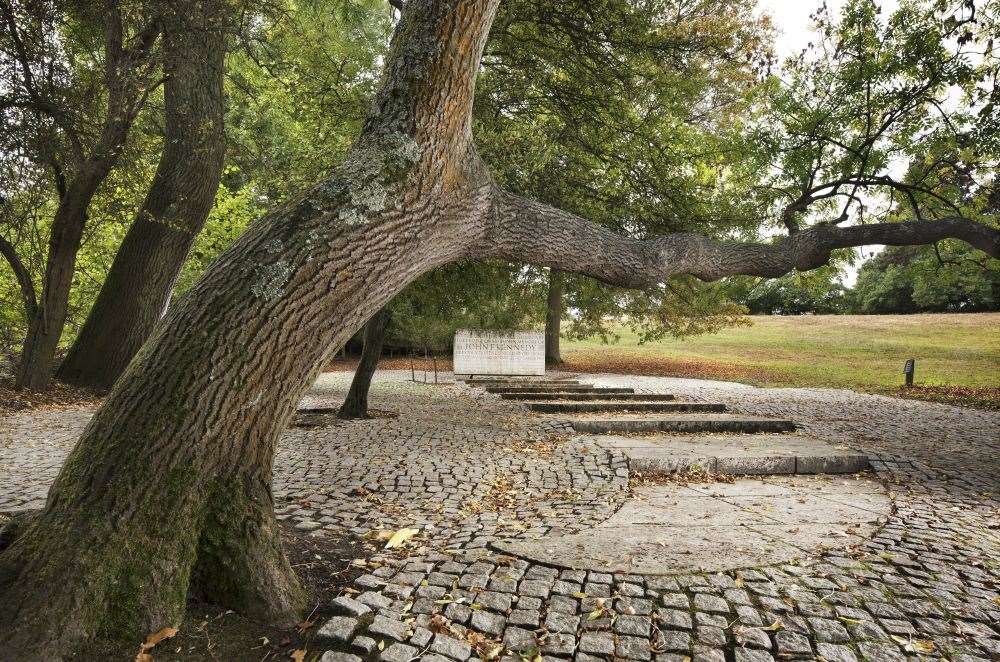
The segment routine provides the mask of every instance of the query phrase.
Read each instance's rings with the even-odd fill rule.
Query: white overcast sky
[[[770,14],[777,29],[776,41],[777,55],[782,59],[790,55],[796,54],[806,47],[812,36],[811,29],[810,15],[821,3],[817,0],[758,0],[758,12]],[[844,0],[829,0],[828,4],[832,10],[838,11]]]
[[[821,0],[758,0],[758,12],[770,14],[776,29],[776,54],[780,60],[797,54],[808,45],[814,36],[812,22],[810,17],[821,4]],[[827,5],[831,13],[837,15],[846,0],[827,0]],[[853,285],[857,276],[857,267],[848,267],[844,284]],[[898,0],[882,0],[881,5],[883,12],[888,13],[898,7]],[[858,249],[863,257],[869,257],[882,248],[869,246]]]
[[[776,39],[777,55],[781,58],[796,54],[806,47],[812,37],[810,16],[821,4],[820,0],[758,0],[758,11],[771,15],[778,32]],[[827,0],[827,6],[834,15],[838,14],[841,8],[845,4],[844,0]],[[884,13],[892,12],[898,5],[898,0],[883,0],[880,4]]]

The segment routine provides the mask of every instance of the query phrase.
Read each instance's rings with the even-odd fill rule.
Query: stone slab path
[[[383,550],[336,606],[341,615],[322,626],[327,660],[464,660],[482,652],[515,661],[538,650],[544,659],[738,662],[775,659],[902,660],[934,657],[971,662],[1000,658],[1000,415],[940,405],[821,389],[759,389],[729,383],[585,374],[579,381],[642,393],[672,393],[682,401],[725,402],[734,415],[795,420],[799,433],[864,452],[894,509],[884,527],[827,551],[811,551],[794,560],[723,572],[690,571],[668,576],[563,568],[493,550],[498,542],[580,534],[606,523],[647,486],[634,485],[628,459],[619,449],[603,447],[575,432],[565,415],[531,413],[525,404],[459,384],[437,386],[406,383],[410,372],[378,372],[371,396],[372,407],[399,412],[400,416],[287,430],[275,461],[275,490],[280,516],[316,536],[361,535],[375,538],[405,527],[419,530],[400,548]],[[0,511],[39,507],[58,467],[91,414],[87,409],[25,413],[0,419]],[[347,390],[350,374],[323,374],[303,405],[335,408]],[[771,505],[768,518],[786,515],[765,495],[741,505],[740,511]],[[690,490],[728,490],[728,482],[690,486]],[[866,503],[857,495],[844,505],[856,509]]]
[[[541,563],[587,571],[660,575],[725,571],[811,558],[834,549],[862,545],[891,515],[891,501],[880,483],[869,479],[831,479],[824,477],[804,479],[741,479],[729,484],[698,485],[676,484],[640,487],[632,491],[630,498],[612,517],[592,529],[576,534],[547,535],[537,539],[495,544],[498,550]]]

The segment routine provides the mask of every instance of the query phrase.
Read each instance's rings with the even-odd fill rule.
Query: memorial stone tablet
[[[455,334],[454,349],[454,373],[459,375],[545,375],[544,350],[544,333],[533,331],[499,332],[485,331],[460,330]]]

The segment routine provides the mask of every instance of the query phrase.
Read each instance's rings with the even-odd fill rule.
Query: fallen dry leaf
[[[150,649],[154,647],[163,640],[171,638],[177,634],[178,629],[174,627],[165,627],[155,633],[148,635],[143,646],[146,650]]]
[[[135,662],[152,662],[153,656],[147,652],[154,648],[159,643],[166,639],[171,638],[177,634],[178,629],[174,627],[165,627],[158,631],[148,635],[144,643],[140,644],[140,649],[135,659]]]
[[[935,644],[931,640],[913,639],[908,639],[893,634],[891,638],[904,647],[907,652],[929,654],[935,652],[936,648]]]
[[[763,631],[772,631],[777,632],[785,627],[780,620],[775,620],[770,626],[761,628],[759,628]]]
[[[408,540],[418,533],[420,529],[404,528],[396,531],[389,539],[385,546],[386,549],[396,548],[400,547]]]
[[[290,653],[290,658],[295,662],[303,662],[305,657],[306,651],[305,649],[296,649]]]

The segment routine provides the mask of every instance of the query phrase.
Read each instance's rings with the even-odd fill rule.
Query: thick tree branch
[[[994,257],[1000,257],[1000,232],[980,223],[956,216],[941,219],[840,227],[830,224],[820,224],[770,244],[726,242],[691,233],[668,234],[644,240],[625,237],[575,215],[535,201],[497,190],[494,199],[494,210],[487,236],[476,256],[483,258],[501,258],[585,274],[607,283],[626,287],[645,288],[662,282],[674,275],[689,274],[708,281],[734,275],[777,277],[795,269],[809,270],[827,263],[833,250],[864,245],[923,245],[950,238],[960,239]]]
[[[439,0],[432,2],[405,2],[387,57],[386,82],[376,97],[364,131],[370,133],[381,127],[380,132],[386,130],[407,132],[419,143],[429,142],[432,132],[434,140],[451,139],[456,146],[468,142],[471,135],[471,114],[477,74],[482,53],[499,0]]]

